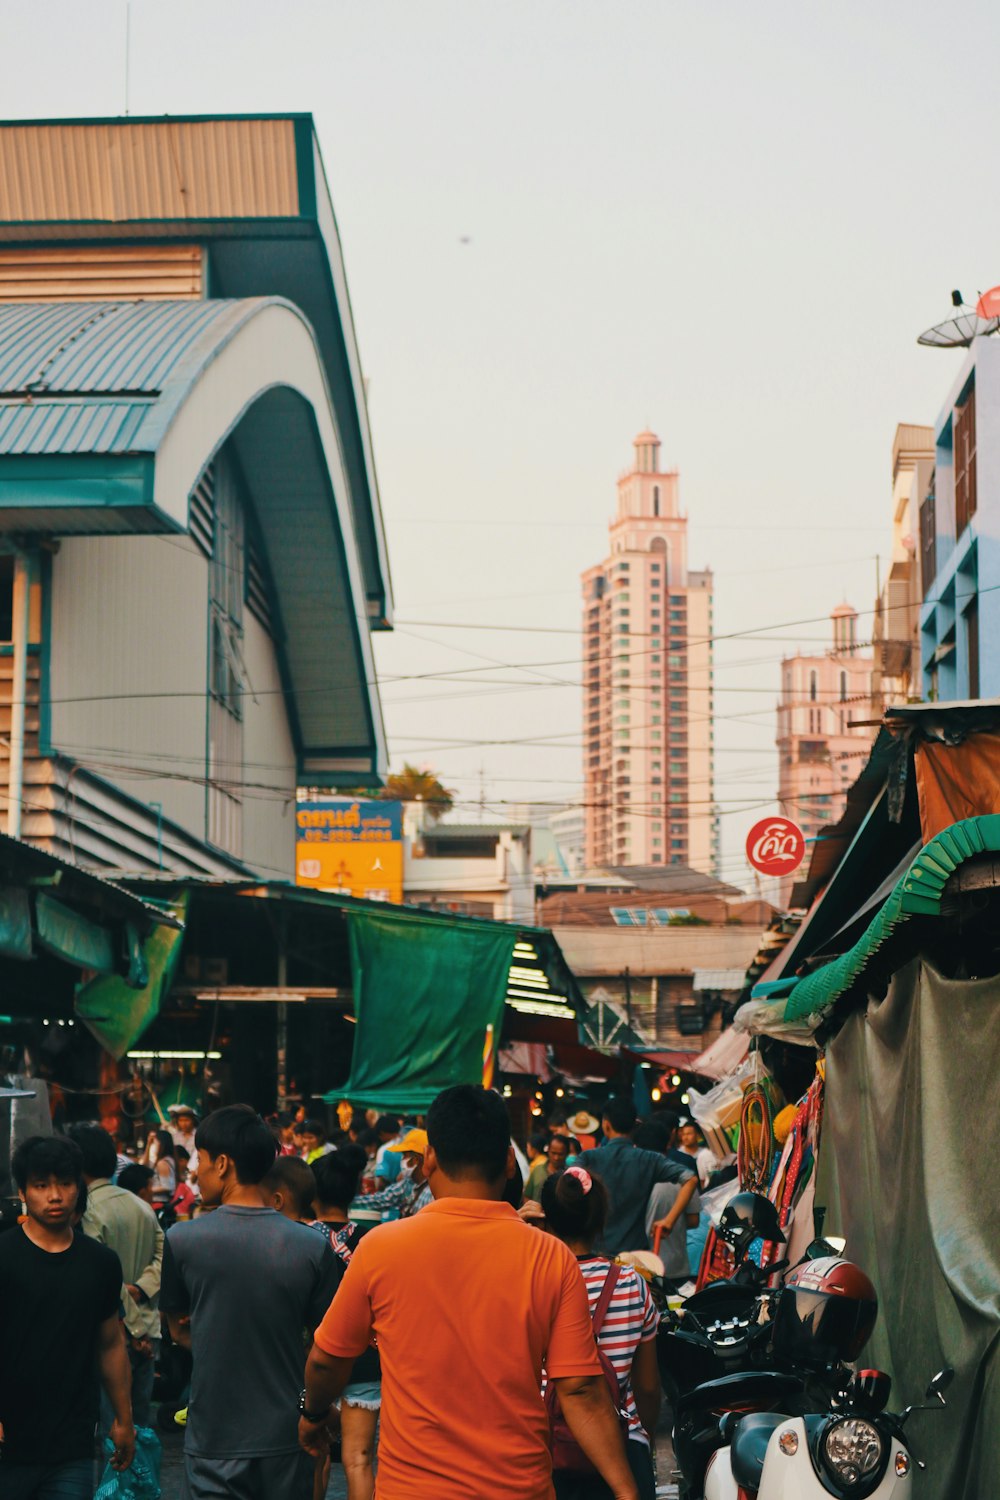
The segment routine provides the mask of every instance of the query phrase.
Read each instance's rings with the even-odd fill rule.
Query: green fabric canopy
[[[325,1096],[330,1103],[344,1097],[361,1106],[423,1113],[441,1090],[456,1083],[481,1083],[486,1026],[492,1024],[498,1040],[517,929],[456,918],[448,920],[396,910],[392,913],[350,912],[348,919],[354,1000],[357,1023],[351,1076],[347,1084]]]
[[[184,934],[182,928],[161,925],[156,927],[141,947],[148,969],[148,981],[143,988],[137,988],[126,979],[115,974],[99,976],[80,986],[75,996],[75,1010],[101,1045],[116,1059],[120,1059],[157,1016],[164,993],[168,991],[180,956]],[[173,914],[183,921],[189,897],[186,891],[172,907]]]

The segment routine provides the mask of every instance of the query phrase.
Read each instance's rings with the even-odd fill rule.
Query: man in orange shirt
[[[566,1424],[618,1500],[639,1500],[596,1349],[584,1283],[574,1257],[561,1242],[524,1224],[501,1196],[515,1166],[506,1110],[498,1094],[461,1084],[440,1094],[428,1112],[425,1170],[435,1201],[412,1218],[380,1227],[361,1240],[333,1302],[315,1333],[301,1406],[300,1442],[314,1457],[324,1453],[330,1405],[344,1387],[354,1361],[377,1336],[383,1381],[377,1500],[468,1500],[479,1495],[511,1500],[553,1500],[548,1424],[540,1392],[543,1366],[555,1384]]]

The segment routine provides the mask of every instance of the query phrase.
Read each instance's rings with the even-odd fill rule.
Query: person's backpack
[[[554,1470],[568,1470],[576,1473],[593,1474],[596,1470],[573,1436],[560,1408],[554,1382],[550,1379],[546,1385],[545,1403],[550,1429],[550,1447]],[[621,1393],[617,1374],[609,1358],[600,1347],[599,1339],[620,1274],[621,1267],[612,1263],[592,1316],[592,1320],[598,1356],[614,1409],[618,1413],[622,1428],[623,1437],[627,1437],[627,1419],[621,1409]]]

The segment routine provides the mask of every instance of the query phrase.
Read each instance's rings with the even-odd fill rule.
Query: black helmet
[[[828,1256],[794,1268],[781,1291],[774,1320],[773,1347],[776,1354],[795,1363],[818,1368],[857,1358],[872,1332],[877,1318],[878,1305],[876,1292],[870,1280],[858,1266],[838,1256]]]
[[[785,1236],[780,1227],[777,1211],[773,1203],[764,1196],[750,1192],[743,1192],[734,1196],[723,1209],[717,1232],[739,1255],[744,1254],[752,1241],[757,1238],[772,1243],[785,1243]]]

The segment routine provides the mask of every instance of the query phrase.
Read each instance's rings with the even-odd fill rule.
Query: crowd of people
[[[174,1399],[159,1411],[183,1426],[187,1500],[322,1500],[333,1461],[343,1464],[349,1500],[373,1500],[376,1468],[386,1497],[502,1496],[565,1500],[653,1500],[652,1448],[661,1401],[655,1349],[658,1314],[649,1286],[650,1246],[659,1254],[668,1288],[688,1279],[686,1234],[699,1215],[698,1193],[718,1166],[690,1128],[665,1111],[637,1123],[630,1100],[611,1097],[601,1115],[555,1116],[521,1153],[499,1094],[463,1084],[442,1092],[423,1120],[347,1112],[336,1132],[304,1114],[265,1121],[245,1104],[218,1109],[200,1121],[191,1107],[176,1107],[169,1126],[152,1130],[141,1161],[131,1159],[97,1123],[73,1125],[65,1136],[34,1137],[19,1144],[11,1165],[24,1213],[0,1239],[0,1500],[84,1500],[94,1493],[94,1430],[110,1442],[113,1468],[129,1467],[137,1428],[152,1424],[154,1390],[175,1383]]]

